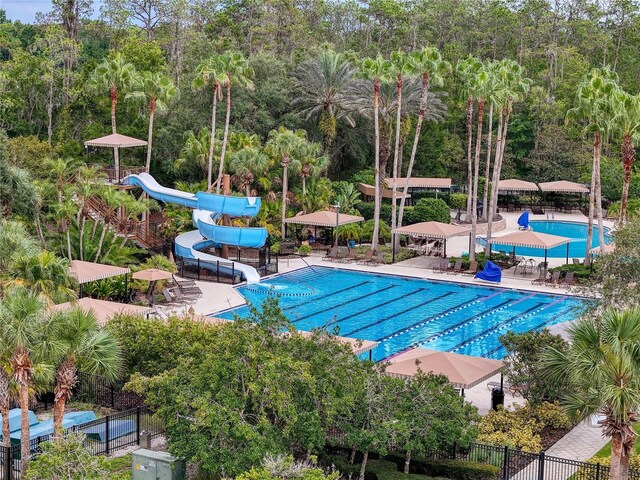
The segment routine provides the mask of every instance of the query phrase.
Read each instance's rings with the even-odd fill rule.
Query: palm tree
[[[69,183],[71,178],[77,171],[80,165],[79,161],[73,158],[58,158],[54,159],[48,159],[45,163],[46,168],[49,175],[55,182],[55,185],[57,196],[58,203],[62,203],[64,190]]]
[[[243,188],[247,197],[251,196],[251,186],[257,176],[264,174],[268,167],[268,156],[261,150],[256,148],[251,147],[232,152],[230,156],[229,169],[233,174],[241,189]]]
[[[617,74],[606,68],[596,68],[584,77],[578,87],[576,98],[576,106],[567,112],[568,118],[581,119],[589,122],[584,131],[588,133],[593,133],[593,159],[589,209],[589,213],[585,260],[585,264],[590,264],[590,251],[592,243],[594,216],[594,211],[597,211],[601,252],[604,253],[604,238],[601,191],[600,168],[601,147],[602,139],[610,132],[615,114],[613,110],[614,104],[612,100],[617,93],[619,88],[617,83],[618,79]]]
[[[298,95],[292,103],[300,108],[299,112],[305,120],[317,119],[318,126],[323,135],[323,141],[326,151],[331,147],[336,135],[336,125],[338,120],[342,119],[351,126],[355,126],[350,91],[353,85],[356,68],[346,59],[345,55],[329,49],[322,52],[318,57],[306,61],[294,72],[295,84]]]
[[[631,95],[621,89],[613,97],[614,104],[613,107],[614,117],[612,122],[614,131],[622,137],[621,152],[621,157],[624,174],[619,223],[626,223],[627,219],[627,205],[629,190],[631,173],[635,160],[635,147],[640,141],[640,95]]]
[[[473,56],[469,55],[468,57],[458,62],[456,66],[456,70],[462,81],[463,85],[463,92],[466,99],[467,129],[467,157],[468,169],[467,192],[468,190],[467,204],[466,221],[468,222],[472,214],[472,203],[473,171],[472,143],[473,135],[473,117],[474,93],[473,86],[475,77],[483,68],[482,62]]]
[[[300,151],[301,146],[306,139],[306,132],[302,130],[293,131],[281,126],[278,130],[272,130],[269,134],[269,138],[265,147],[268,154],[275,160],[279,160],[283,168],[282,187],[281,228],[281,238],[284,239],[286,234],[286,226],[285,221],[286,215],[288,188],[288,171],[293,162],[294,167],[299,161],[298,155]]]
[[[197,169],[198,173],[194,172],[199,178],[200,172],[206,172],[208,163],[207,160],[211,142],[209,130],[204,126],[196,135],[192,130],[188,131],[184,133],[185,143],[179,154],[179,158],[174,162],[174,169],[179,171]]]
[[[87,86],[89,90],[95,93],[101,93],[107,90],[109,94],[111,105],[111,118],[112,134],[117,133],[116,128],[116,107],[120,93],[125,93],[132,81],[135,75],[135,68],[132,64],[128,63],[120,53],[116,53],[112,58],[106,59],[100,64],[96,68],[92,73],[87,82]],[[119,154],[117,146],[114,150],[114,158],[116,178],[120,178],[119,171]]]
[[[104,187],[102,180],[104,176],[98,168],[83,166],[78,171],[76,177],[76,181],[74,185],[74,194],[78,203],[76,222],[79,228],[79,259],[84,261],[84,232],[88,213],[85,208],[86,202],[91,198],[99,195]]]
[[[231,105],[231,88],[233,84],[250,90],[255,87],[251,79],[255,74],[253,69],[249,64],[242,53],[238,52],[227,52],[221,58],[222,68],[226,77],[222,83],[225,89],[225,93],[226,111],[224,133],[220,160],[218,180],[216,193],[220,194],[222,176],[224,171],[224,165],[229,129]]]
[[[75,292],[73,288],[73,280],[69,272],[69,260],[57,256],[51,252],[44,250],[38,253],[21,255],[15,259],[11,271],[7,273],[8,279],[5,283],[7,287],[24,287],[49,299],[54,302],[65,301],[75,297]]]
[[[72,198],[67,198],[62,201],[54,205],[53,213],[53,217],[58,224],[58,232],[61,233],[65,231],[67,252],[67,257],[69,260],[73,260],[72,253],[70,230],[71,224],[77,213],[77,206]]]
[[[216,118],[217,104],[222,95],[221,85],[229,79],[223,69],[221,58],[219,55],[213,55],[196,67],[196,76],[192,83],[193,90],[199,90],[210,86],[212,89],[212,108],[209,150],[208,154],[207,187],[210,191],[212,184],[213,159],[216,128]]]
[[[490,174],[493,132],[493,121],[494,107],[498,106],[498,101],[501,90],[501,84],[497,82],[495,74],[498,64],[494,61],[490,61],[485,64],[485,67],[492,78],[493,89],[488,94],[489,109],[487,143],[484,180],[483,203],[482,213],[484,222],[488,219]]]
[[[349,213],[354,209],[355,204],[360,201],[361,194],[355,185],[350,182],[334,182],[333,186],[335,194],[335,200],[340,206],[342,212]]]
[[[29,416],[30,390],[33,386],[34,370],[34,363],[53,357],[49,325],[46,319],[45,314],[46,302],[38,293],[22,288],[15,288],[11,292],[0,305],[0,334],[6,347],[10,353],[9,362],[12,379],[18,385],[21,414],[21,468],[24,477],[27,471],[31,453]]]
[[[66,405],[73,393],[73,389],[77,382],[77,370],[80,365],[83,371],[104,376],[111,380],[116,378],[121,365],[121,357],[119,345],[116,340],[108,331],[101,328],[93,311],[84,311],[81,307],[54,314],[51,320],[53,324],[55,341],[59,342],[60,356],[57,363],[55,378],[53,419],[54,433],[59,436],[62,432],[62,421]]]
[[[401,197],[397,225],[402,225],[404,211],[409,185],[409,180],[411,176],[414,164],[422,126],[422,124],[427,114],[427,107],[432,105],[429,101],[429,90],[431,85],[442,86],[444,82],[444,76],[451,72],[452,68],[451,64],[443,59],[438,49],[434,47],[425,47],[422,49],[412,53],[413,61],[416,71],[421,75],[420,101],[419,99],[418,115],[412,149],[407,170],[405,183],[403,189],[403,196]]]
[[[125,98],[144,102],[148,104],[149,112],[149,122],[147,148],[146,168],[146,172],[150,173],[152,149],[154,119],[156,111],[163,112],[167,110],[169,102],[178,95],[179,91],[171,79],[165,75],[159,72],[150,72],[146,71],[134,77],[132,84],[132,91],[127,94]]]
[[[32,255],[38,252],[38,246],[27,230],[24,224],[20,222],[12,220],[0,219],[0,274],[9,272],[12,268],[13,263],[16,258],[25,255]]]
[[[307,196],[306,179],[313,176],[318,176],[326,172],[329,166],[329,158],[325,155],[320,155],[322,148],[320,144],[312,142],[306,142],[301,146],[300,157],[300,164],[299,175],[301,179],[302,187],[302,195]]]
[[[371,81],[373,89],[373,106],[374,128],[375,141],[374,150],[375,192],[373,227],[371,249],[375,252],[378,246],[378,237],[380,229],[381,182],[380,147],[379,103],[380,91],[381,83],[385,83],[391,81],[392,77],[392,66],[390,62],[379,55],[375,58],[367,58],[363,59],[360,65],[359,75],[364,78]]]
[[[584,420],[597,413],[604,417],[599,422],[603,430],[603,435],[611,438],[611,462],[610,479],[615,480],[627,480],[629,471],[629,456],[632,452],[636,437],[633,426],[640,403],[640,327],[640,309],[635,308],[622,311],[606,309],[599,319],[582,318],[569,328],[570,347],[562,351],[551,349],[545,354],[543,361],[551,378],[570,382],[570,388],[566,389],[563,401],[565,408],[579,420]]]

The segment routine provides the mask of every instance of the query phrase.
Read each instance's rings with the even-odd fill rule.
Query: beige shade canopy
[[[363,183],[358,183],[358,190],[366,196],[373,197],[375,196],[375,186]],[[382,198],[393,198],[393,190],[388,189],[384,189],[382,192]],[[401,199],[404,193],[396,191],[396,198]],[[411,194],[407,194],[405,198],[411,198]]]
[[[115,276],[124,275],[129,273],[131,269],[124,267],[117,267],[109,265],[76,260],[71,261],[70,270],[71,275],[75,277],[79,284],[95,281],[108,278]]]
[[[589,189],[585,185],[573,182],[567,181],[561,180],[563,181],[544,182],[539,184],[540,189],[544,192],[569,193],[589,193]]]
[[[424,222],[406,226],[395,229],[393,233],[398,234],[409,235],[415,237],[431,238],[446,239],[451,237],[470,233],[470,228],[433,221],[428,222]]]
[[[418,348],[414,348],[392,358],[385,371],[387,375],[403,378],[410,378],[414,376],[420,371],[427,373],[440,374],[446,376],[454,387],[466,389],[476,385],[498,373],[503,366],[503,362],[485,358]]]
[[[494,237],[489,240],[489,244],[495,244],[519,247],[530,247],[535,248],[548,249],[571,242],[570,238],[530,231],[521,231],[512,233],[499,237]]]
[[[285,223],[312,226],[331,227],[364,221],[364,217],[339,213],[337,219],[335,211],[318,211],[313,213],[298,215],[285,219]]]
[[[613,253],[615,250],[615,243],[611,243],[609,244],[605,244],[604,251],[605,254]],[[601,253],[600,246],[596,247],[595,247],[590,250],[590,253],[596,254]]]
[[[103,326],[114,316],[120,314],[144,315],[152,311],[153,308],[115,302],[107,301],[85,297],[73,302],[67,302],[62,304],[54,305],[50,308],[54,311],[65,311],[74,307],[78,307],[86,311],[93,311],[99,324]]]
[[[451,189],[451,178],[409,177],[408,188],[412,188]],[[385,183],[392,189],[395,181],[396,188],[403,189],[406,182],[406,178],[386,178]]]
[[[498,183],[498,191],[522,191],[520,192],[529,191],[539,191],[539,187],[535,183],[516,179],[507,179],[505,180],[500,180]]]
[[[347,337],[338,336],[330,335],[340,342],[346,344],[350,346],[355,356],[370,351],[377,347],[379,343],[374,341],[367,340],[363,340]],[[297,333],[305,337],[308,337],[314,334],[311,332],[298,330]]]
[[[143,269],[132,274],[133,279],[148,281],[157,281],[171,279],[173,275],[169,272],[162,270],[154,268]]]
[[[121,148],[141,146],[147,146],[147,141],[130,137],[118,133],[112,134],[84,142],[85,147],[93,146],[94,147],[102,147]]]

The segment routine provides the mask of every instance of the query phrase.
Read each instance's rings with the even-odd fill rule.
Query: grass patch
[[[611,456],[611,442],[608,442],[595,456],[595,458],[606,458]],[[635,432],[639,437],[636,441],[634,447],[634,453],[640,455],[640,428],[640,424],[636,423],[633,427]]]
[[[109,479],[114,480],[128,480],[132,479],[132,454],[128,454],[123,456],[114,458],[105,458],[103,465],[109,474]]]

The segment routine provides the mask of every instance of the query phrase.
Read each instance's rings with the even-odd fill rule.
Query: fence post
[[[4,479],[11,480],[12,476],[12,446],[7,447],[3,446],[2,448],[3,454],[3,459],[5,470]]]
[[[544,480],[544,476],[545,456],[545,452],[541,451],[539,454],[538,478],[538,480]]]
[[[110,440],[109,421],[110,417],[108,414],[105,418],[105,427],[106,447],[106,455],[110,455]]]
[[[232,261],[232,285],[235,285],[235,265]]]
[[[453,446],[453,454],[452,458],[455,460],[457,455],[457,441],[454,441]]]
[[[503,458],[503,477],[502,475],[503,480],[508,480],[508,473],[509,467],[508,469],[509,457],[509,447],[505,445],[504,449]]]
[[[140,435],[141,431],[140,427],[141,415],[140,416],[141,411],[140,406],[136,407],[136,435],[137,435],[136,439],[136,443],[140,446]]]
[[[220,283],[220,262],[218,259],[216,262],[216,277],[217,283]]]
[[[197,277],[199,281],[200,279],[200,259],[197,259],[197,264],[198,270]]]
[[[600,463],[597,463],[596,466],[596,480],[600,480]]]
[[[114,408],[115,403],[114,398],[114,388],[112,384],[110,387],[110,398],[111,408]]]

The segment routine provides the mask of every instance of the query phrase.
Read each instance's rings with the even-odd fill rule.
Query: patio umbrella
[[[132,276],[133,279],[141,280],[149,282],[149,288],[147,294],[149,297],[151,304],[153,304],[153,291],[158,281],[171,279],[174,275],[170,272],[154,268],[149,268],[134,273]]]

